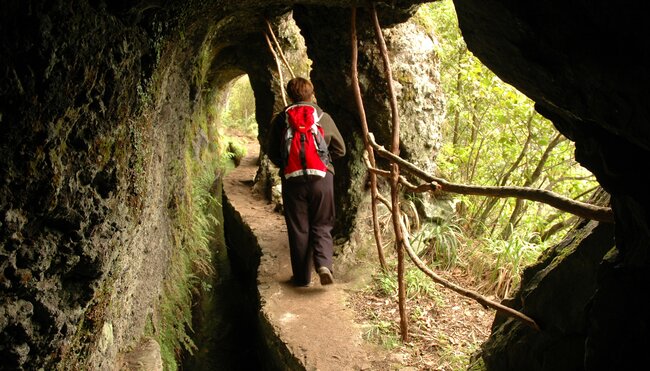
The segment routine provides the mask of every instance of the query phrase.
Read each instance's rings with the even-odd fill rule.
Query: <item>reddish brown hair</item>
[[[313,94],[313,87],[312,83],[308,80],[301,77],[297,77],[290,80],[287,84],[287,92],[292,102],[311,101]]]

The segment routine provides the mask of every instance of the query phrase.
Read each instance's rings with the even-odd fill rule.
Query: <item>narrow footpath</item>
[[[323,287],[314,272],[311,287],[297,288],[289,284],[291,272],[287,234],[283,216],[273,210],[273,205],[262,196],[253,192],[253,180],[257,170],[258,146],[249,146],[248,154],[237,168],[230,172],[224,180],[224,193],[226,200],[244,224],[250,228],[261,250],[261,256],[257,274],[257,286],[261,301],[260,318],[276,335],[278,343],[289,351],[294,365],[307,370],[374,370],[387,356],[387,351],[367,343],[362,338],[361,326],[354,321],[354,311],[346,304],[348,296],[347,291],[353,283],[336,280],[335,284]],[[231,250],[243,246],[229,246]]]

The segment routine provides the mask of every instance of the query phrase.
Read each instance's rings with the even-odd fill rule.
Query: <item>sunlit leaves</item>
[[[503,81],[480,62],[467,48],[460,33],[452,1],[445,0],[423,5],[419,10],[417,20],[437,38],[436,49],[441,61],[441,78],[447,102],[446,120],[442,129],[445,141],[438,159],[438,165],[442,175],[452,181],[482,185],[530,186],[546,189],[571,197],[578,197],[596,185],[595,181],[585,169],[577,165],[573,157],[574,146],[568,139],[555,144],[546,160],[542,156],[557,133],[552,124],[534,111],[534,103],[524,95]],[[467,203],[462,216],[474,223],[488,226],[484,228],[470,228],[484,237],[490,237],[491,233],[498,232],[508,223],[515,206],[514,200],[500,200],[490,203],[478,197],[476,201]],[[516,216],[515,233],[521,236],[530,235],[529,230],[544,230],[547,225],[567,216],[555,217],[556,210],[544,205],[536,205],[532,207],[526,201],[523,215]],[[538,166],[543,166],[542,174],[538,176],[533,172]]]

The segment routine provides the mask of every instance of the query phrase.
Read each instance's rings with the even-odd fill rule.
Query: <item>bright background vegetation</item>
[[[550,122],[536,112],[532,100],[501,80],[468,51],[460,33],[452,1],[445,0],[423,5],[419,10],[415,20],[437,39],[436,48],[440,60],[442,85],[447,101],[446,119],[442,128],[444,144],[437,160],[439,175],[453,182],[489,186],[522,186],[548,190],[586,202],[597,186],[595,178],[574,160],[574,144],[557,132]],[[420,239],[434,246],[422,250],[436,252],[433,260],[442,260],[441,266],[447,268],[455,264],[465,264],[483,283],[484,289],[500,297],[507,296],[518,281],[521,267],[533,262],[542,251],[561,239],[574,218],[547,205],[523,200],[456,195],[456,214],[453,219],[444,221],[432,227],[428,226],[430,238]]]

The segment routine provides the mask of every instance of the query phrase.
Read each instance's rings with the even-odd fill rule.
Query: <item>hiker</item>
[[[287,83],[287,92],[292,103],[281,112],[275,115],[271,122],[267,145],[268,155],[271,161],[280,168],[280,176],[282,180],[282,195],[285,219],[287,225],[292,269],[293,275],[290,281],[297,286],[310,286],[312,266],[318,274],[322,285],[333,284],[332,258],[333,254],[333,242],[331,234],[335,216],[333,185],[334,170],[331,160],[344,156],[346,151],[343,139],[330,115],[322,111],[315,102],[313,86],[309,80],[297,76]],[[287,141],[300,134],[291,129],[290,122],[304,120],[308,123],[318,122],[309,134],[310,138],[314,137],[318,148],[318,138],[324,138],[326,146],[323,146],[324,154],[310,153],[297,156],[299,160],[292,161],[295,155],[289,148],[291,144]],[[289,169],[289,163],[302,163],[305,169]],[[319,166],[306,165],[305,157]],[[300,147],[300,142],[295,140],[296,145]]]

